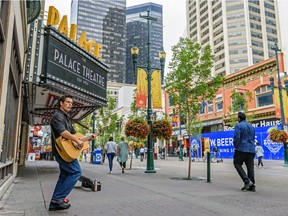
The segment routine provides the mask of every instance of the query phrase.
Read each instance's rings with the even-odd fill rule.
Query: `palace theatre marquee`
[[[45,125],[49,124],[51,118],[58,107],[59,99],[64,94],[72,95],[74,100],[73,107],[70,114],[73,122],[78,122],[98,108],[106,105],[107,99],[106,100],[107,79],[108,67],[89,52],[81,47],[65,35],[52,26],[47,26],[43,28],[42,24],[42,20],[39,19],[31,25],[29,40],[29,47],[26,67],[26,71],[24,85],[24,106],[24,112],[27,112],[27,120],[30,125]]]

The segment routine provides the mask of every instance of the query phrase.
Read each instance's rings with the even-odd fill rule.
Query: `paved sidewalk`
[[[264,161],[265,169],[255,168],[257,192],[242,192],[240,189],[243,185],[230,160],[224,159],[224,163],[211,163],[211,183],[207,183],[207,174],[206,163],[198,162],[192,162],[192,180],[187,180],[188,170],[188,160],[180,161],[176,158],[169,158],[165,160],[154,160],[156,174],[145,174],[146,160],[142,162],[134,158],[132,170],[126,170],[126,174],[122,174],[119,166],[115,159],[113,174],[108,174],[108,165],[94,165],[89,163],[81,162],[84,175],[94,178],[98,178],[102,183],[102,191],[94,192],[89,189],[76,186],[69,196],[71,205],[70,209],[62,211],[50,212],[46,209],[49,203],[58,175],[58,164],[54,161],[46,161],[26,162],[26,166],[19,168],[18,176],[0,202],[0,215],[17,216],[21,215],[32,216],[63,215],[80,216],[97,215],[110,216],[135,215],[139,216],[150,215],[172,216],[176,215],[227,216],[237,216],[242,215],[249,216],[288,215],[287,195],[288,187],[288,167],[283,167],[283,161]]]

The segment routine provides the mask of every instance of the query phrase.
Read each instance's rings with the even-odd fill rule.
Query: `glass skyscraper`
[[[95,40],[97,43],[102,45],[101,58],[102,61],[109,66],[108,81],[117,82],[125,82],[125,74],[126,68],[125,64],[126,58],[126,21],[125,16],[126,0],[109,1],[107,0],[72,0],[71,7],[71,23],[74,23],[78,25],[77,38],[79,38],[84,30],[87,34],[87,40]]]
[[[157,21],[152,21],[150,28],[150,56],[152,67],[160,68],[159,53],[163,48],[163,20],[162,5],[157,4],[153,3],[146,3],[138,5],[135,6],[127,7],[126,13],[127,33],[126,58],[126,78],[125,82],[131,84],[136,83],[134,74],[133,70],[133,66],[131,54],[131,49],[134,45],[138,47],[139,51],[138,61],[138,65],[142,65],[147,66],[148,48],[147,46],[148,38],[147,20],[143,18],[140,18],[140,14],[146,16],[148,8],[150,11],[150,16],[151,16],[157,19]]]
[[[276,41],[281,48],[281,43],[279,31],[279,21],[277,4],[277,0],[219,0],[207,1],[189,0],[186,7],[187,13],[187,29],[188,37],[204,46],[210,43],[215,57],[215,65],[212,74],[221,74],[225,75],[236,72],[242,69],[269,58],[275,55],[272,47]]]

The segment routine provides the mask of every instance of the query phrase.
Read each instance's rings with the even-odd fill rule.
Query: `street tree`
[[[233,127],[236,125],[238,119],[238,115],[237,115],[239,111],[246,113],[248,112],[248,103],[250,103],[253,99],[253,97],[252,92],[251,92],[246,89],[245,88],[246,84],[245,80],[241,80],[243,81],[236,82],[235,85],[236,87],[233,89],[231,97],[232,101],[232,103],[228,108],[229,112],[227,113],[229,125]],[[255,115],[253,111],[252,114],[248,115],[246,115],[246,121],[251,123]]]
[[[179,42],[171,48],[173,53],[171,62],[168,64],[171,71],[166,77],[166,83],[165,87],[174,106],[177,114],[181,113],[185,116],[186,122],[186,128],[188,135],[191,135],[191,131],[193,122],[197,122],[197,117],[201,110],[203,102],[214,98],[217,91],[222,84],[224,79],[223,76],[211,76],[211,69],[214,63],[214,58],[210,46],[201,47],[200,44],[194,42],[188,38],[180,38]],[[191,155],[189,151],[189,158],[188,179],[191,179]]]
[[[97,114],[95,118],[96,128],[96,130],[100,132],[101,136],[98,137],[96,141],[97,141],[98,145],[103,145],[108,141],[110,136],[114,135],[114,140],[117,144],[120,140],[121,132],[121,127],[123,119],[123,117],[122,116],[118,116],[115,112],[115,101],[113,97],[109,96],[107,97],[108,101],[107,106],[99,108],[97,111]],[[120,128],[116,127],[120,126]]]

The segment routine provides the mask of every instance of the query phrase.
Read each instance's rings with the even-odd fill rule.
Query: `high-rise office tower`
[[[126,68],[125,63],[126,57],[126,21],[125,16],[126,0],[109,1],[107,0],[72,0],[71,7],[71,23],[77,24],[78,28],[78,39],[83,31],[87,32],[87,40],[95,40],[97,43],[102,45],[101,60],[109,66],[108,81],[117,82],[124,82]]]
[[[204,46],[210,43],[215,56],[215,65],[212,74],[228,74],[233,73],[261,61],[270,58],[276,54],[271,48],[276,42],[281,46],[279,30],[279,21],[277,4],[276,0],[214,0],[208,1],[188,0],[186,5],[187,15],[187,33],[188,37]]]
[[[151,16],[157,19],[157,21],[152,21],[150,28],[150,56],[152,67],[160,68],[159,53],[163,48],[163,24],[162,9],[162,5],[157,4],[149,2],[151,3],[147,3],[129,7],[128,6],[126,12],[127,34],[126,57],[126,80],[125,82],[130,84],[135,83],[135,78],[133,72],[133,66],[131,54],[131,48],[135,45],[139,48],[138,65],[147,65],[148,49],[147,45],[148,37],[147,20],[138,16],[141,15],[147,15],[148,8]]]

